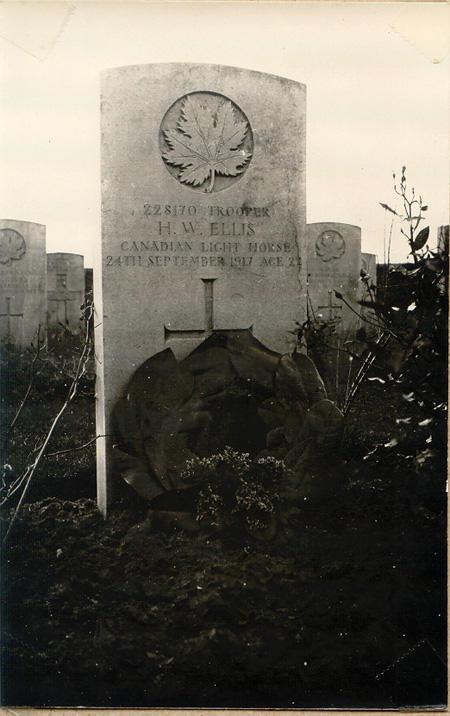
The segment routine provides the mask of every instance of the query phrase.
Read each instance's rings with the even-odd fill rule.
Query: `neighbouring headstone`
[[[377,273],[377,256],[374,254],[363,252],[361,255],[359,290],[358,300],[361,300],[369,302],[374,302],[376,299]],[[357,310],[364,317],[370,318],[371,314],[370,309],[364,306],[360,306]]]
[[[295,345],[295,324],[306,319],[305,162],[305,85],[283,78],[238,68],[215,65],[167,64],[125,67],[105,71],[102,81],[102,264],[94,271],[98,367],[97,390],[97,434],[111,434],[111,412],[137,367],[157,353],[170,348],[177,360],[184,358],[215,331],[237,336],[248,331],[269,349],[285,354]],[[105,514],[109,500],[113,463],[111,439],[98,439],[98,503]]]
[[[443,225],[438,227],[437,238],[437,247],[440,252],[448,255],[449,249],[449,225]]]
[[[93,293],[93,269],[91,268],[85,268],[84,272],[85,276],[85,296],[87,297],[91,297],[92,299]]]
[[[0,223],[0,342],[10,344],[20,348],[27,348],[37,339],[38,329],[44,337],[46,328],[46,230],[44,225],[26,221],[2,219]]]
[[[73,334],[79,333],[81,329],[81,308],[85,298],[85,286],[84,259],[82,255],[67,253],[49,253],[47,257],[47,279],[48,325],[52,330],[61,331],[68,331]]]
[[[308,223],[307,234],[308,257],[307,261],[308,281],[308,315],[312,321],[334,321],[337,332],[345,332],[354,328],[358,323],[359,319],[343,300],[336,297],[335,292],[342,294],[347,303],[357,310],[357,305],[361,264],[361,229],[354,225],[332,222]]]

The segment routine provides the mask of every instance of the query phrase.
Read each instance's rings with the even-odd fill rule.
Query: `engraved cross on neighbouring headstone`
[[[48,301],[52,303],[56,303],[56,308],[58,315],[58,319],[62,318],[63,325],[68,325],[69,321],[68,315],[67,304],[68,303],[76,300],[76,297],[71,298],[67,296],[61,297],[49,298]],[[60,316],[59,309],[62,304],[63,306],[63,317]]]
[[[7,318],[7,339],[10,339],[11,335],[11,318],[23,318],[23,313],[11,313],[11,297],[5,297],[6,305],[6,313],[1,313],[0,316],[2,318]]]
[[[222,333],[229,333],[238,334],[247,331],[253,332],[253,326],[243,329],[222,329],[214,327],[214,281],[217,279],[201,279],[204,285],[205,319],[205,325],[203,329],[171,329],[164,325],[164,331],[165,341],[176,339],[195,339],[204,340],[215,331]]]
[[[318,306],[318,310],[320,311],[324,310],[328,310],[328,317],[326,317],[326,320],[333,320],[342,318],[342,305],[333,305],[332,290],[328,290],[328,301],[327,305]]]

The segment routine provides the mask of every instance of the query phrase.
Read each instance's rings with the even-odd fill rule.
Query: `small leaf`
[[[424,227],[426,228],[422,229],[412,243],[412,249],[415,251],[420,250],[426,243],[428,239],[430,230],[429,227]]]
[[[339,292],[335,290],[334,293],[335,293],[335,297],[340,300],[343,300],[343,295]]]
[[[425,211],[429,210],[428,209],[428,205],[424,205],[426,206],[422,206],[421,209],[422,212]]]
[[[384,445],[385,448],[389,448],[394,447],[398,444],[398,440],[395,438],[394,437],[391,441],[385,444]]]
[[[379,202],[381,207],[386,210],[397,216],[399,216],[399,214],[393,209],[386,204]]]

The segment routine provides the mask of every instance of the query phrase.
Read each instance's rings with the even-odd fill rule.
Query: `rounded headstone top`
[[[22,265],[21,259],[28,258],[37,252],[45,255],[45,245],[46,229],[45,225],[39,223],[15,219],[0,219],[0,265],[8,267]]]
[[[84,269],[84,255],[62,252],[58,252],[56,253],[47,253],[47,268],[49,272],[54,272],[79,271]]]
[[[20,225],[24,227],[28,227],[30,228],[37,227],[46,230],[46,225],[41,223],[18,219],[10,219],[6,218],[6,219],[0,218],[0,224],[1,228],[7,228],[11,225],[11,228],[17,229],[17,226]]]
[[[317,258],[323,262],[329,263],[342,258],[347,251],[347,244],[349,243],[354,247],[360,245],[361,241],[361,230],[359,226],[337,222],[316,222],[307,225],[309,251],[314,253]]]
[[[247,75],[253,75],[261,77],[265,77],[285,83],[291,83],[306,90],[306,84],[290,78],[274,74],[242,67],[230,65],[224,65],[213,63],[189,63],[177,62],[169,63],[148,63],[132,65],[126,65],[102,69],[101,74],[102,78],[106,78],[108,75],[132,73],[138,71],[151,70],[164,72],[171,71],[185,71],[190,68],[200,70],[203,68],[210,71],[215,70],[219,73],[225,71],[225,72],[244,73]]]
[[[62,259],[66,259],[69,260],[75,258],[79,258],[84,259],[84,255],[66,252],[48,252],[47,255],[48,258]]]
[[[339,231],[340,230],[346,231],[355,230],[361,234],[361,228],[360,226],[348,223],[329,221],[324,221],[320,222],[313,222],[307,224],[308,229],[315,230],[322,228],[334,228]]]

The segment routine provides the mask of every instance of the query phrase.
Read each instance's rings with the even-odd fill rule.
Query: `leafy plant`
[[[194,96],[188,96],[182,104],[181,117],[176,129],[164,130],[164,137],[170,149],[163,154],[163,158],[170,164],[181,167],[178,177],[181,182],[199,187],[209,178],[210,182],[206,191],[212,193],[216,174],[227,176],[236,176],[250,159],[251,153],[240,147],[244,141],[248,128],[247,122],[236,120],[232,103],[228,100],[221,101],[215,113]]]
[[[345,410],[348,411],[361,386],[369,379],[400,389],[404,400],[404,415],[396,421],[397,429],[393,431],[392,439],[384,445],[378,446],[366,457],[373,461],[379,459],[378,452],[388,450],[397,454],[404,461],[406,454],[413,463],[415,470],[422,475],[445,473],[445,462],[447,434],[448,278],[448,253],[440,249],[432,250],[428,245],[429,227],[418,229],[427,208],[420,197],[416,199],[414,189],[408,192],[406,177],[406,168],[402,167],[400,187],[394,186],[395,191],[402,199],[405,213],[401,214],[386,204],[381,205],[385,210],[393,213],[401,222],[401,233],[407,240],[414,263],[407,263],[388,268],[385,286],[378,289],[376,297],[358,303],[369,309],[379,327],[376,341],[366,330],[360,330],[358,337],[364,359],[363,368],[356,377]],[[405,222],[409,228],[405,231]]]
[[[400,230],[403,235],[408,241],[410,249],[410,255],[412,255],[415,263],[419,260],[418,252],[426,245],[429,235],[429,227],[425,227],[417,233],[420,223],[425,219],[424,214],[428,210],[428,206],[424,204],[421,195],[417,198],[414,187],[408,192],[406,177],[406,168],[404,165],[401,170],[400,184],[396,185],[396,174],[393,172],[394,186],[394,190],[397,195],[401,197],[403,206],[403,213],[397,211],[385,203],[380,203],[382,208],[399,218],[403,224]]]
[[[195,458],[188,461],[182,475],[183,480],[199,490],[197,505],[196,519],[206,527],[220,529],[237,527],[255,536],[266,536],[275,526],[278,509],[281,503],[281,494],[287,474],[286,468],[283,462],[270,456],[251,459],[248,453],[241,453],[227,446],[222,452],[205,458]]]

